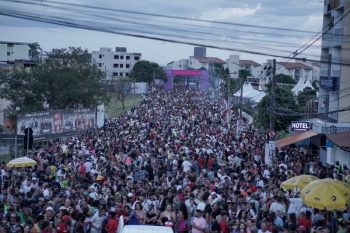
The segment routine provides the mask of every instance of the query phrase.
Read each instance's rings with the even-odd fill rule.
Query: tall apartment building
[[[127,77],[130,73],[136,63],[141,60],[141,53],[129,53],[125,47],[116,47],[114,51],[112,48],[100,48],[100,51],[92,51],[92,63],[96,65],[101,71],[105,73],[107,79],[110,78],[123,77]]]
[[[0,41],[0,63],[13,63],[16,61],[29,61],[30,57],[29,53],[30,49],[29,43],[15,42],[4,41]]]
[[[330,113],[329,112],[350,107],[350,66],[338,63],[349,63],[350,59],[350,33],[350,14],[347,14],[350,6],[350,1],[346,0],[325,0],[324,14],[323,19],[323,28],[331,28],[329,32],[322,37],[322,45],[320,75],[319,108],[319,113],[325,113],[323,117],[329,121],[341,123],[350,122],[350,111],[345,111]]]

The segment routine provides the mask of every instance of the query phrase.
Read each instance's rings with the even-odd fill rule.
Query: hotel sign
[[[301,132],[307,131],[311,129],[311,124],[308,122],[294,121],[292,122],[291,123],[291,131],[303,131]]]

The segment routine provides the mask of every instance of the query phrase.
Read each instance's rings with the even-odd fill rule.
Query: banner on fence
[[[17,123],[17,134],[24,134],[24,128],[33,128],[33,135],[36,136],[50,134],[54,134],[75,131],[87,130],[88,129],[95,128],[96,122],[96,108],[90,109],[82,109],[62,110],[58,110],[32,113],[18,116]]]

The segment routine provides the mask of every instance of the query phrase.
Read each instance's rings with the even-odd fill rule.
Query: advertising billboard
[[[75,131],[87,130],[95,127],[96,123],[96,113],[95,108],[91,109],[82,109],[60,110],[49,111],[41,112],[37,112],[23,115],[19,115],[17,121],[17,134],[24,134],[24,128],[32,128],[33,132],[33,136],[53,134]]]

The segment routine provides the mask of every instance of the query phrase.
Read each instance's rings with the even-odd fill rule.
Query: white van
[[[174,233],[172,229],[173,228],[161,226],[142,225],[124,225],[123,217],[121,216],[119,220],[119,224],[118,228],[117,233]]]

